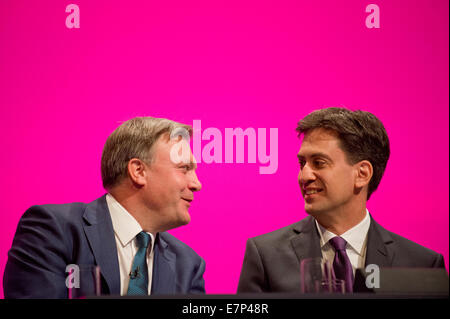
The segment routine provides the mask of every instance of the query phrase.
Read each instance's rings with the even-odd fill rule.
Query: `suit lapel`
[[[105,196],[102,197],[87,205],[87,207],[83,217],[85,221],[84,230],[93,254],[96,262],[100,267],[101,273],[109,288],[109,293],[113,295],[120,295],[120,272],[119,268],[117,250],[112,222],[106,202]]]
[[[298,234],[291,239],[291,244],[300,263],[303,259],[310,258],[322,257],[320,245],[320,237],[315,226],[313,217],[309,216],[297,223],[293,230]]]
[[[391,267],[395,253],[391,247],[391,245],[393,242],[392,238],[387,231],[383,229],[380,225],[375,222],[371,216],[371,222],[368,233],[367,246],[366,258],[365,265],[374,264],[380,267]]]
[[[162,234],[158,234],[156,240],[154,255],[153,274],[152,281],[152,285],[151,294],[172,294],[176,293],[176,284],[175,267],[176,255],[168,249],[168,244],[164,239]]]
[[[365,265],[375,264],[381,267],[391,267],[396,253],[393,250],[391,245],[393,242],[392,238],[388,232],[378,224],[371,218],[371,222],[368,233],[366,260]],[[291,239],[291,244],[299,261],[306,258],[322,257],[320,245],[320,237],[315,226],[314,217],[309,216],[297,223],[293,230],[298,234]]]

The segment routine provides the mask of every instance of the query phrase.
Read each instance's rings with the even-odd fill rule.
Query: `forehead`
[[[329,154],[330,155],[337,152],[341,153],[343,152],[340,146],[340,141],[338,137],[338,133],[334,131],[326,129],[321,128],[317,128],[312,130],[305,133],[303,137],[298,155],[304,157],[311,156],[317,153]]]
[[[174,164],[178,164],[171,160],[173,156],[176,160],[181,160],[186,154],[189,158],[185,160],[189,162],[195,162],[193,155],[188,142],[186,140],[179,138],[172,139],[169,137],[163,135],[156,141],[151,150],[154,161],[174,162]]]

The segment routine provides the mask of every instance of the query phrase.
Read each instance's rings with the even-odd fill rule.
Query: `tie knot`
[[[150,239],[150,235],[143,231],[142,231],[136,235],[137,245],[139,248],[143,248],[143,247],[147,248],[149,244],[151,237]]]
[[[336,251],[338,251],[345,250],[347,242],[342,237],[336,236],[329,240],[330,243]]]

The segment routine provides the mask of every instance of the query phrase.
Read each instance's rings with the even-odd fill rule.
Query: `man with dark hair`
[[[300,292],[300,262],[307,258],[322,258],[332,263],[336,278],[345,280],[347,292],[353,291],[355,270],[373,264],[383,267],[444,267],[443,256],[384,229],[376,223],[366,208],[366,203],[381,181],[390,153],[388,136],[381,122],[371,113],[360,111],[353,111],[343,108],[327,108],[312,112],[298,123],[297,132],[303,138],[298,156],[300,167],[298,179],[305,205],[305,210],[310,216],[290,226],[248,240],[238,288],[238,292]]]
[[[68,298],[68,286],[80,289],[77,294],[82,296],[98,293],[92,279],[84,278],[81,269],[96,266],[100,267],[101,294],[130,295],[204,293],[204,279],[205,261],[190,248],[165,231],[190,223],[189,209],[194,193],[202,188],[195,172],[196,165],[187,143],[182,137],[192,131],[190,127],[165,119],[138,117],[125,122],[108,137],[102,154],[101,169],[103,184],[108,193],[91,203],[73,203],[62,205],[48,205],[34,206],[27,210],[20,220],[9,254],[4,276],[4,294],[6,298]],[[173,155],[181,142],[188,152],[182,160]],[[67,269],[79,272],[72,273],[69,281]],[[178,135],[172,134],[182,129],[185,134]]]

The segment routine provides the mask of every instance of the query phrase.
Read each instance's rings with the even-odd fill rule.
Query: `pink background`
[[[0,0],[0,144],[2,148],[0,194],[0,271],[2,275],[19,218],[30,205],[79,201],[89,202],[104,194],[100,176],[100,158],[105,139],[121,122],[136,116],[164,117],[190,124],[200,118],[203,128],[240,128],[276,127],[279,131],[279,168],[275,175],[259,175],[258,164],[200,164],[197,172],[204,189],[197,194],[191,210],[192,223],[171,232],[195,249],[206,261],[205,281],[207,293],[235,293],[247,239],[293,223],[306,216],[297,181],[298,167],[296,155],[300,145],[295,132],[296,122],[312,110],[325,106],[343,106],[373,112],[383,121],[390,137],[392,153],[385,175],[378,190],[367,204],[375,219],[386,228],[443,254],[448,268],[449,252],[449,31],[448,0],[398,1],[199,1],[38,1]],[[365,6],[374,2],[380,7],[381,29],[368,29],[365,25]],[[65,7],[71,3],[80,5],[81,29],[67,29]]]

